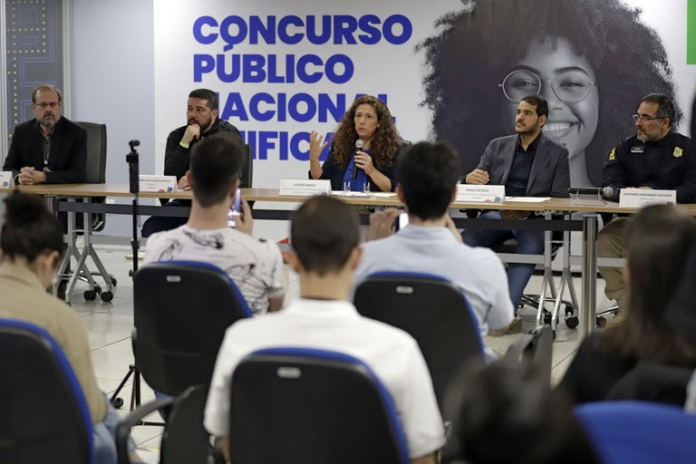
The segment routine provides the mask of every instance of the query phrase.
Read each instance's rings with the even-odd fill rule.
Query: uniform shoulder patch
[[[678,158],[682,156],[683,154],[683,149],[679,147],[675,147],[673,152],[673,156],[676,158]]]

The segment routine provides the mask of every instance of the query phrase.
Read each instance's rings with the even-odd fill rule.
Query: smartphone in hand
[[[241,209],[241,189],[238,188],[235,194],[235,198],[233,203],[228,213],[228,225],[231,229],[235,227],[235,221],[237,217],[241,215],[242,210]]]

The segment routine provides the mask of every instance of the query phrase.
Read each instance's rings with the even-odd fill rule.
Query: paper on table
[[[505,202],[510,202],[533,203],[537,203],[546,201],[550,199],[550,197],[505,197]]]
[[[386,198],[395,197],[396,195],[396,193],[381,192],[373,192],[372,195],[379,198]]]

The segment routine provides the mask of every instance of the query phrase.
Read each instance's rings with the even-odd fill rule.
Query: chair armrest
[[[172,406],[175,398],[167,397],[158,399],[142,405],[130,413],[118,423],[116,434],[116,445],[119,464],[130,464],[128,448],[128,440],[132,428],[147,415],[152,413]]]

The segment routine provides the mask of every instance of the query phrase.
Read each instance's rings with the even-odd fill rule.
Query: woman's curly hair
[[[385,104],[379,99],[373,96],[366,95],[356,99],[344,116],[332,140],[332,150],[337,164],[343,168],[347,166],[353,154],[358,135],[355,129],[354,119],[358,107],[363,104],[369,104],[374,108],[377,116],[378,125],[370,143],[370,147],[372,158],[376,167],[380,168],[392,165],[394,155],[401,142],[401,138],[396,129],[391,113]]]
[[[469,172],[475,167],[490,140],[507,134],[504,126],[499,83],[524,56],[534,41],[565,38],[577,53],[587,59],[596,73],[599,96],[599,121],[594,138],[585,150],[587,170],[593,184],[600,185],[602,166],[612,147],[623,138],[635,132],[631,117],[644,95],[656,92],[666,94],[674,101],[675,90],[666,52],[657,33],[640,21],[640,10],[626,6],[618,0],[461,0],[465,7],[462,11],[445,15],[437,21],[440,33],[421,42],[416,49],[424,51],[430,70],[424,81],[426,97],[422,104],[432,109],[434,138],[451,144],[462,156],[462,172]],[[679,122],[682,114],[675,103],[676,113],[675,127]]]

